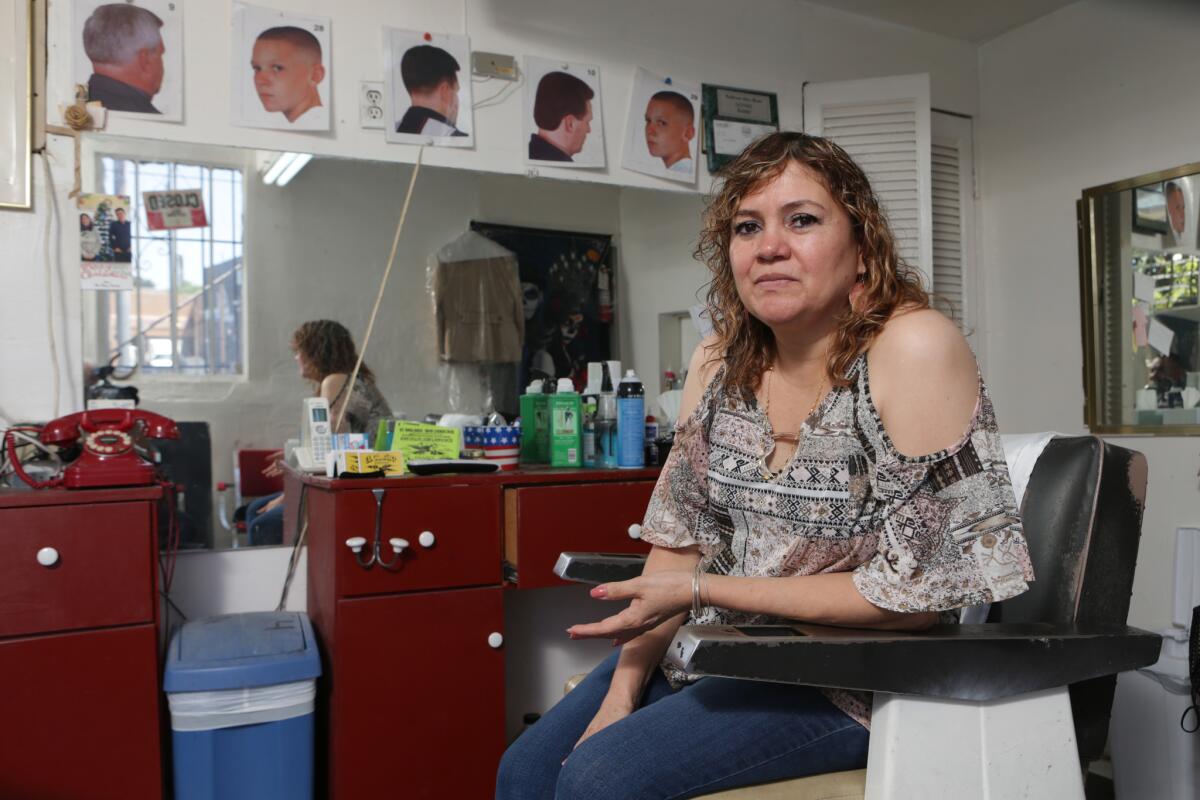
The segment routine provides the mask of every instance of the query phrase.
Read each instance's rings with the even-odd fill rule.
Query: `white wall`
[[[1193,53],[1200,38],[1200,7],[1186,2],[1087,0],[1002,36],[980,48],[979,184],[982,196],[982,253],[985,282],[979,297],[986,303],[988,379],[1003,431],[1083,431],[1083,390],[1075,204],[1084,188],[1200,160],[1200,95],[1188,69],[1176,70],[1174,54]],[[1194,439],[1171,437],[1111,437],[1113,442],[1145,452],[1149,460],[1150,486],[1130,616],[1131,624],[1156,627],[1169,620],[1174,531],[1177,526],[1197,524],[1197,445]]]

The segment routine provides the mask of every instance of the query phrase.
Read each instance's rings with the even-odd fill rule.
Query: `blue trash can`
[[[171,710],[175,798],[181,800],[296,800],[313,796],[313,759],[315,680],[322,668],[310,619],[299,612],[255,612],[220,616],[186,623],[171,640],[163,682]]]

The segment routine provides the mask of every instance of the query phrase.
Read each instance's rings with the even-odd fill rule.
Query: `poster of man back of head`
[[[136,115],[149,120],[179,122],[183,116],[182,0],[138,0],[134,2],[106,2],[102,0],[74,0],[74,39],[73,82],[87,87],[90,100],[98,101],[112,113]]]
[[[568,63],[527,56],[525,64],[526,82],[524,101],[524,142],[528,162],[566,167],[603,168],[606,163],[598,66]]]
[[[696,159],[700,126],[700,86],[638,68],[635,75],[621,165],[630,170],[694,185],[696,178]]]
[[[231,117],[234,125],[287,130],[326,131],[330,129],[329,94],[332,83],[330,48],[330,19],[326,17],[307,17],[241,3],[234,3],[233,14]]]
[[[468,37],[384,28],[387,75],[385,79],[386,140],[390,142],[458,147],[470,147],[474,145],[472,111],[470,51]]]

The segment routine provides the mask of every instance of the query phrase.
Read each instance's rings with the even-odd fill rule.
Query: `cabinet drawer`
[[[0,510],[0,637],[154,621],[155,594],[151,526],[151,504],[142,502],[12,508]],[[49,566],[39,563],[39,551],[54,558]]]
[[[531,487],[508,489],[505,496],[505,557],[518,571],[518,584],[522,589],[567,585],[552,573],[560,553],[567,550],[645,554],[650,546],[628,536],[629,526],[642,522],[654,485],[653,481],[620,482]]]
[[[4,676],[3,725],[5,746],[0,748],[0,797],[27,800],[62,800],[66,798],[88,798],[92,800],[151,800],[162,797],[160,731],[156,630],[151,624],[111,629],[14,639],[0,642],[0,675]]]
[[[501,583],[500,516],[500,490],[493,486],[452,486],[448,487],[383,490],[380,558],[387,562],[399,558],[393,570],[376,563],[365,570],[358,561],[368,561],[374,547],[377,503],[371,490],[339,491],[336,501],[335,522],[336,593],[339,597]],[[345,543],[351,537],[364,537],[367,543],[357,557]],[[406,540],[409,546],[397,557],[388,542],[392,537]],[[420,543],[423,532],[433,536],[431,545]]]

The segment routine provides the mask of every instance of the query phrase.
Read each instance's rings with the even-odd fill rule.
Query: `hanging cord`
[[[396,228],[388,260],[362,342],[356,363],[348,381],[349,390],[333,425],[334,432],[339,429],[353,394],[357,378],[361,367],[396,256],[401,235],[410,206],[417,178],[421,167],[424,145],[418,148],[417,154],[399,219]],[[299,552],[304,544],[308,527],[307,516],[301,503],[298,509],[298,523],[301,527],[293,546],[293,550],[277,610],[284,610],[299,558]],[[301,501],[305,496],[302,491]]]
[[[58,209],[54,183],[48,158],[43,154],[42,162],[45,174],[47,203],[50,208],[44,228],[43,246],[44,250],[47,329],[52,375],[54,417],[58,417],[60,413],[61,381],[60,367],[54,328],[53,258],[51,244],[51,232],[59,228]]]

